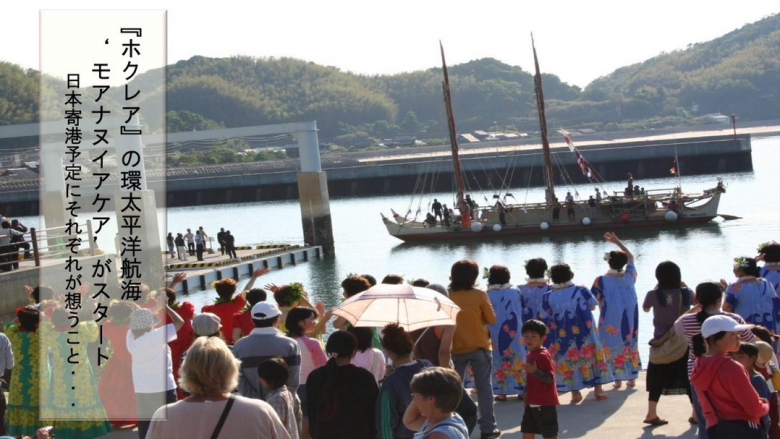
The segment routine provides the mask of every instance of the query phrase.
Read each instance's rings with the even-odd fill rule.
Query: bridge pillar
[[[301,171],[298,175],[298,191],[301,210],[304,241],[309,245],[321,245],[325,254],[331,254],[335,252],[326,173],[322,171],[319,150],[319,145],[316,128],[316,121],[311,126],[311,130],[296,132],[295,135],[298,140],[301,165]]]

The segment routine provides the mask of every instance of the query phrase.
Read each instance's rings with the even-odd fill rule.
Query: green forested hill
[[[596,80],[587,86],[583,94],[588,99],[597,100],[631,98],[644,100],[661,114],[673,114],[675,108],[679,106],[688,110],[697,104],[699,113],[721,112],[738,114],[743,119],[761,119],[778,117],[780,111],[780,13],[750,24],[712,41],[690,45],[687,49],[659,55],[644,62],[621,68],[609,75]]]
[[[244,126],[317,119],[321,139],[343,141],[368,137],[385,138],[400,134],[416,135],[421,138],[445,138],[446,134],[441,88],[441,68],[394,75],[357,75],[297,59],[236,57],[221,60],[197,56],[168,66],[168,122],[170,131]],[[775,119],[780,112],[780,15],[774,15],[708,42],[691,45],[687,49],[659,55],[644,62],[622,68],[589,84],[584,90],[562,82],[556,75],[543,74],[548,120],[551,130],[560,127],[608,130],[696,123],[696,117],[709,113],[737,114],[741,120]],[[532,75],[519,67],[506,65],[490,57],[449,67],[457,122],[460,131],[499,129],[538,130]],[[35,121],[37,117],[38,73],[0,62],[0,125]],[[147,74],[135,79],[147,98],[163,92],[152,88]]]

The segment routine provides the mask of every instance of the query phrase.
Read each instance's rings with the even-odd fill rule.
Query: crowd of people
[[[175,237],[171,231],[166,237],[166,243],[169,255],[172,259],[178,256],[178,260],[183,261],[187,261],[189,256],[196,256],[196,261],[204,261],[204,253],[206,250],[206,243],[209,242],[209,237],[201,225],[194,233],[188,228],[185,234],[177,233]],[[236,253],[235,238],[230,231],[220,227],[220,232],[217,233],[216,240],[219,245],[219,249],[222,255],[226,254],[233,260],[239,259]]]
[[[112,353],[104,367],[97,366],[98,327],[87,312],[78,327],[80,365],[67,375],[70,326],[62,298],[50,287],[29,288],[32,305],[17,310],[17,319],[5,327],[7,339],[0,337],[0,353],[7,369],[12,369],[4,428],[10,436],[36,435],[41,427],[52,425],[57,438],[95,438],[111,430],[137,425],[140,438],[232,437],[341,439],[398,438],[466,439],[479,426],[481,439],[501,437],[493,405],[514,397],[525,401],[521,427],[524,437],[557,438],[559,394],[568,393],[571,405],[583,404],[582,389],[592,388],[595,402],[610,398],[606,388],[634,387],[642,368],[638,348],[639,300],[634,286],[638,273],[633,254],[615,234],[607,233],[604,240],[615,248],[604,255],[605,272],[587,287],[577,284],[572,266],[562,263],[549,266],[543,258],[529,259],[524,266],[525,283],[513,282],[509,268],[496,264],[482,271],[474,260],[459,260],[452,265],[448,287],[417,278],[412,283],[448,297],[461,308],[455,325],[424,328],[410,333],[395,323],[379,328],[355,327],[320,304],[312,304],[302,284],[254,286],[269,270],[257,270],[241,293],[232,278],[213,283],[218,297],[197,314],[193,304],[179,301],[173,288],[186,277],[178,273],[160,296],[146,286],[141,300],[112,302],[100,336],[109,339]],[[780,277],[780,243],[761,244],[758,257],[735,258],[732,281],[704,282],[689,290],[676,263],[664,261],[655,268],[656,287],[646,294],[641,309],[653,313],[653,332],[647,373],[648,409],[644,422],[654,426],[669,423],[658,414],[660,395],[687,394],[692,406],[690,422],[699,425],[699,438],[780,438],[776,384],[780,384],[776,353],[780,319],[780,300],[776,293]],[[377,284],[373,275],[350,275],[341,284],[345,300]],[[69,387],[79,388],[79,407],[67,407]],[[399,284],[407,281],[397,275],[387,275],[381,283]],[[41,401],[48,401],[45,413],[55,417],[47,423]],[[486,280],[486,289],[478,287],[480,273]],[[466,387],[476,388],[476,405]],[[90,285],[80,290],[88,302]],[[325,336],[329,321],[336,330]]]

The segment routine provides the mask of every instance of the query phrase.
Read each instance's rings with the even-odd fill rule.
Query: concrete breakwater
[[[606,180],[623,180],[629,171],[637,179],[668,177],[676,156],[683,175],[752,171],[751,134],[732,135],[719,132],[715,135],[707,133],[691,134],[684,137],[661,136],[618,140],[596,140],[578,143],[577,147],[599,175]],[[158,200],[166,200],[168,207],[294,199],[298,197],[297,166],[295,159],[277,162],[267,162],[147,171],[151,181],[165,180],[166,196],[157,195]],[[447,191],[452,189],[452,166],[447,147],[422,151],[410,148],[406,154],[392,153],[324,155],[322,168],[327,172],[328,190],[331,197],[361,196],[384,194],[411,194],[417,186],[424,183],[427,191]],[[524,187],[543,184],[541,151],[538,145],[495,144],[489,147],[465,146],[461,154],[464,171],[472,188]],[[38,215],[38,180],[0,182],[0,212],[7,216]],[[552,147],[556,184],[563,184],[561,174],[567,173],[576,184],[587,181],[577,166],[576,158],[563,143]]]

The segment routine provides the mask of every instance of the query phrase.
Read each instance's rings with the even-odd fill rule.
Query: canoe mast
[[[544,174],[546,185],[546,192],[545,197],[548,208],[552,206],[554,194],[554,179],[548,135],[543,96],[542,81],[537,55],[532,34],[531,35],[535,69],[534,82],[540,128],[540,134],[542,143],[545,166],[545,170]]]
[[[457,201],[459,207],[464,203],[465,187],[459,154],[456,126],[452,108],[452,103],[448,76],[448,72],[442,43],[440,42],[440,46],[444,78],[443,83],[443,94],[448,122],[448,126],[456,186],[457,186]]]

